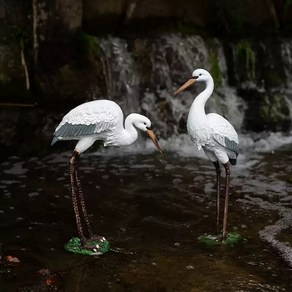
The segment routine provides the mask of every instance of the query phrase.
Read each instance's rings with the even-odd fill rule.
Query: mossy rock
[[[216,41],[212,40],[208,40],[208,48],[209,46],[208,55],[208,61],[210,65],[210,72],[214,80],[215,88],[220,87],[222,84],[222,73],[220,69],[218,51],[221,45]]]
[[[239,85],[242,83],[250,81],[255,82],[256,82],[256,53],[253,47],[253,45],[251,41],[247,39],[243,39],[236,43],[234,48],[235,60],[236,70],[236,74],[238,78]]]
[[[247,101],[248,107],[246,111],[244,123],[247,130],[260,131],[268,130],[273,131],[289,131],[291,128],[291,123],[289,111],[289,103],[286,97],[280,93],[270,92],[262,92],[255,90],[243,90],[238,93],[243,97],[243,99]]]

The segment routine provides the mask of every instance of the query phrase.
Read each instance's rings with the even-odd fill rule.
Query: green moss
[[[236,44],[235,49],[236,55],[238,59],[240,68],[242,64],[244,67],[245,77],[244,79],[250,80],[254,80],[255,78],[255,54],[249,41],[247,40],[241,40]]]
[[[289,131],[291,128],[291,123],[289,106],[289,102],[286,96],[280,93],[270,92],[265,92],[259,91],[252,89],[254,90],[247,90],[241,92],[241,96],[248,102],[248,107],[246,111],[245,118],[245,127],[247,130],[260,131],[268,130],[269,131]]]
[[[273,130],[285,130],[291,126],[289,122],[289,110],[288,105],[286,99],[282,95],[276,94],[271,96],[265,95],[262,101],[259,109],[259,113],[261,118],[264,122],[266,126],[267,126]]]
[[[76,44],[77,50],[79,54],[79,57],[83,60],[90,60],[95,57],[99,56],[101,54],[101,50],[97,41],[97,38],[94,36],[88,34],[82,33],[80,33],[77,37]]]
[[[218,87],[222,85],[222,80],[221,73],[218,60],[218,55],[216,50],[212,49],[209,50],[209,55],[208,57],[211,68],[210,67],[210,72],[214,80],[215,87]]]

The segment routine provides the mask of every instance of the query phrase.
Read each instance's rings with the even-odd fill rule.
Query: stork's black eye
[[[201,74],[200,72],[199,76],[203,75]]]

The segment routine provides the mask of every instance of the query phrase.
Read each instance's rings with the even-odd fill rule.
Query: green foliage
[[[255,78],[255,54],[253,50],[249,41],[247,40],[242,40],[237,43],[235,48],[236,52],[236,57],[237,55],[238,59],[243,61],[242,64],[243,65],[246,72],[246,76],[248,80],[254,80]]]
[[[217,52],[213,49],[210,49],[209,51],[209,55],[208,57],[211,68],[210,67],[210,72],[214,80],[215,87],[218,87],[222,85],[222,80],[221,73],[218,60],[218,56]]]
[[[97,38],[94,36],[83,33],[80,33],[78,37],[77,38],[77,51],[79,51],[80,56],[83,56],[83,58],[90,59],[92,58],[100,55],[101,51],[97,41]]]

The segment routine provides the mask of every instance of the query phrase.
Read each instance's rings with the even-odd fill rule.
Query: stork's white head
[[[192,74],[192,78],[190,79],[185,83],[174,93],[175,95],[181,92],[196,82],[207,82],[210,80],[212,80],[212,76],[211,75],[207,70],[201,69],[195,69]]]
[[[211,79],[212,77],[208,71],[203,69],[197,69],[193,71],[192,76],[196,81],[197,82],[205,81],[203,82],[205,82]]]
[[[147,128],[151,128],[151,121],[145,116],[138,114],[131,114],[131,115],[133,118],[133,120],[132,120],[135,127],[143,131],[147,131]]]
[[[146,132],[155,145],[158,150],[161,154],[163,153],[153,132],[151,128],[151,121],[145,116],[138,114],[132,113],[134,114],[130,114],[126,119],[125,123],[126,129],[128,123],[132,123],[134,126],[142,131]]]

